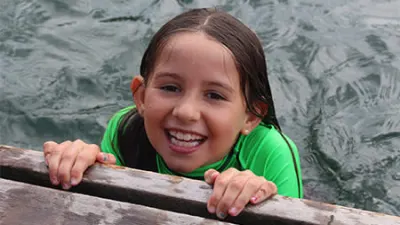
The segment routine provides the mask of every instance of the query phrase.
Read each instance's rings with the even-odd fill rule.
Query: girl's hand
[[[100,149],[97,145],[91,144],[87,144],[80,140],[73,141],[75,142],[68,141],[58,144],[52,141],[45,142],[43,145],[43,151],[46,163],[48,167],[50,179],[53,185],[62,185],[63,189],[68,189],[79,184],[81,182],[83,174],[89,166],[93,165],[97,161],[103,163],[116,164],[116,158],[112,154],[102,153],[101,154]]]
[[[213,192],[207,204],[208,211],[213,214],[216,213],[217,217],[223,220],[227,215],[236,216],[242,211],[249,201],[253,204],[257,204],[276,194],[277,194],[277,188],[275,184],[267,180],[261,176],[257,176],[249,170],[243,171],[239,171],[235,168],[231,168],[221,173],[213,169],[206,171],[204,176],[207,183],[211,185],[214,183]]]

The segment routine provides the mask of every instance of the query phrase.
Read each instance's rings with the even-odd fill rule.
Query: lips
[[[170,147],[173,151],[181,153],[191,153],[198,149],[197,147],[198,147],[207,139],[205,136],[191,132],[184,131],[180,130],[171,129],[167,129],[166,134],[170,142]]]

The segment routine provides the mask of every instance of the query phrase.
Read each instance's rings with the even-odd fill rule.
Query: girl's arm
[[[277,186],[278,190],[278,194],[285,196],[299,198],[303,197],[302,183],[302,179],[300,165],[299,160],[297,154],[297,149],[295,145],[291,145],[292,149],[290,149],[286,143],[277,146],[274,150],[270,150],[270,156],[263,162],[259,162],[264,164],[265,168],[262,172],[264,177],[268,180],[272,182]]]
[[[239,158],[244,169],[248,169],[255,173],[256,175],[265,177],[269,181],[273,182],[277,186],[278,194],[290,197],[302,198],[303,194],[302,179],[299,154],[296,146],[290,138],[286,137],[273,127],[263,126],[258,126],[249,136],[242,138],[240,145],[241,149]]]

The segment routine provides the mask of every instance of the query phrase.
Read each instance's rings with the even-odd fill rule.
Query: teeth
[[[177,133],[177,138],[181,140],[184,140],[185,135],[181,133]]]
[[[183,140],[191,140],[191,135],[189,134],[185,134],[183,138]]]
[[[187,142],[185,141],[180,141],[177,139],[173,137],[171,137],[171,143],[178,146],[185,147],[194,147],[200,144],[200,142],[198,141]]]
[[[202,137],[198,135],[185,133],[176,131],[169,131],[169,134],[174,137],[176,138],[174,139],[178,139],[182,141],[190,141],[203,139]]]

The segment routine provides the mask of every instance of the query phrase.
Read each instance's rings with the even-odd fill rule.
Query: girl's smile
[[[189,154],[199,149],[200,145],[204,143],[206,141],[207,137],[193,132],[181,130],[179,129],[167,129],[166,131],[166,135],[169,140],[170,144],[170,149],[178,153],[185,154]]]

